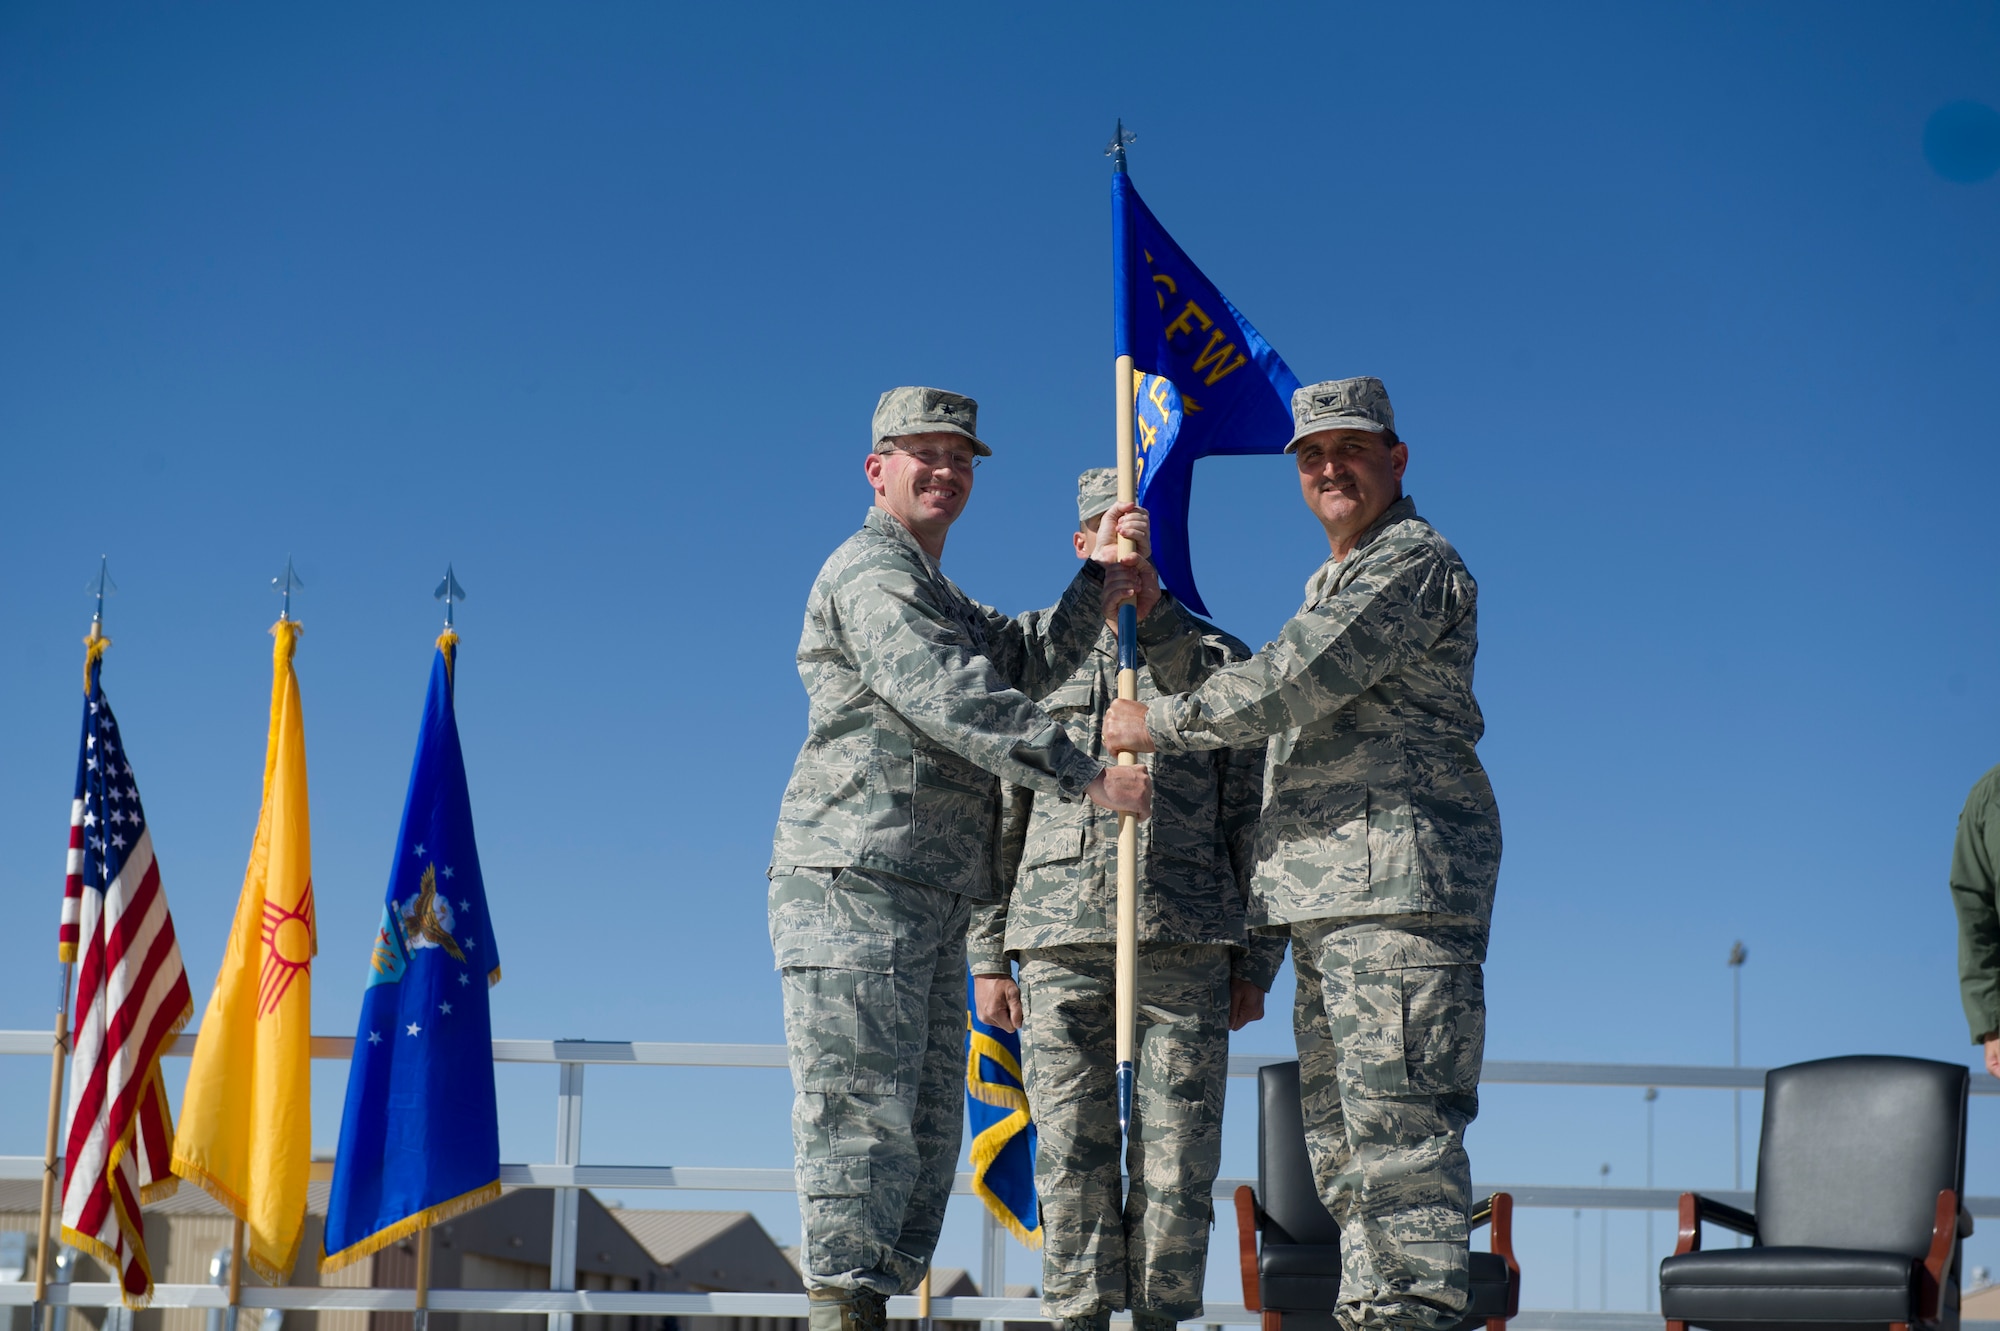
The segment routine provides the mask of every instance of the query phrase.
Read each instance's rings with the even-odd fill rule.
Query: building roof
[[[961,1268],[943,1268],[934,1266],[931,1271],[931,1294],[935,1298],[978,1297],[979,1291],[968,1270]]]
[[[654,1260],[664,1265],[672,1265],[716,1238],[745,1223],[757,1223],[749,1211],[653,1210],[617,1207],[612,1209],[613,1216],[631,1232]]]
[[[795,1292],[803,1287],[793,1264],[749,1211],[696,1211],[617,1208],[609,1212],[670,1276],[704,1291]]]

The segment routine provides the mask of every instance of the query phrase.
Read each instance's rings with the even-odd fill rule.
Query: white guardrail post
[[[989,1300],[1006,1298],[1005,1277],[1006,1244],[1010,1237],[990,1210],[982,1204],[980,1210],[982,1221],[982,1256],[980,1294]],[[1004,1320],[988,1319],[981,1322],[981,1331],[1004,1331]]]
[[[552,1291],[575,1291],[579,1193],[575,1187],[554,1188],[550,1285]],[[556,1164],[573,1167],[580,1163],[581,1128],[585,1064],[578,1062],[559,1063],[556,1144]],[[574,1315],[567,1311],[548,1314],[548,1331],[572,1331]]]

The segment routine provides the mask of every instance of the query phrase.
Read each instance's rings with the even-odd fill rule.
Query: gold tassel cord
[[[112,640],[100,633],[94,624],[92,634],[83,640],[86,650],[86,659],[84,665],[84,691],[87,697],[90,690],[92,668],[100,662],[106,649],[111,645]]]
[[[403,1219],[335,1253],[321,1256],[317,1268],[323,1273],[330,1273],[352,1264],[422,1230],[497,1200],[502,1194],[501,1183],[495,1181]]]

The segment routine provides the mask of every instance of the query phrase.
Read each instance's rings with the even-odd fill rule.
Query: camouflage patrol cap
[[[1295,424],[1294,435],[1284,451],[1293,452],[1305,436],[1324,431],[1352,429],[1395,436],[1394,412],[1384,386],[1377,377],[1357,377],[1322,382],[1299,388],[1292,396],[1292,411]]]
[[[977,402],[971,398],[935,388],[910,386],[894,388],[882,393],[873,417],[873,447],[878,450],[883,440],[904,435],[927,433],[952,433],[968,439],[978,456],[991,456],[991,450],[976,434]]]
[[[1077,497],[1079,523],[1087,522],[1107,512],[1118,501],[1118,472],[1112,468],[1094,468],[1083,471],[1078,478]]]

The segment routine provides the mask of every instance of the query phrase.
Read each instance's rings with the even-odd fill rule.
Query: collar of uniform
[[[871,530],[905,546],[921,560],[928,569],[935,573],[941,571],[940,566],[918,542],[913,534],[889,511],[879,506],[870,506],[864,520],[864,530]]]
[[[1390,525],[1416,517],[1413,497],[1405,493],[1387,509],[1362,534],[1355,546],[1357,551],[1364,549],[1375,542]]]
[[[1391,525],[1417,517],[1413,497],[1407,493],[1392,504],[1364,531],[1347,557],[1337,560],[1330,555],[1308,580],[1306,590],[1308,601],[1316,600],[1327,580],[1335,576],[1337,571],[1376,542]]]

